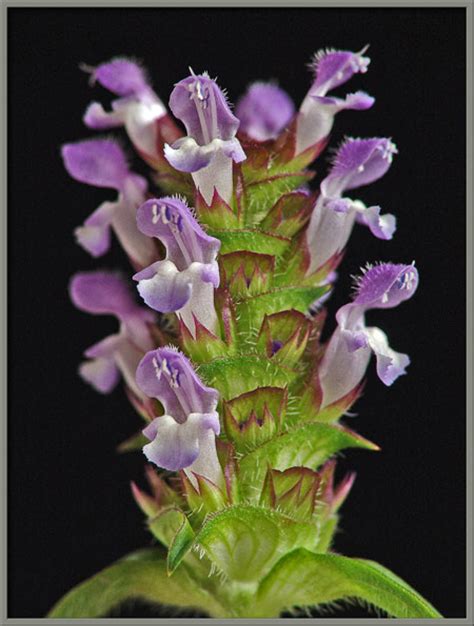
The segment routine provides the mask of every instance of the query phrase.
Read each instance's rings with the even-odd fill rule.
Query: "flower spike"
[[[192,333],[196,333],[194,315],[209,331],[214,332],[217,326],[217,318],[214,305],[214,289],[219,286],[219,270],[217,262],[217,254],[221,245],[219,240],[207,235],[203,230],[184,201],[177,198],[167,197],[149,200],[140,207],[137,214],[137,221],[140,231],[149,237],[157,237],[164,245],[167,252],[165,260],[158,261],[133,276],[134,280],[138,281],[138,291],[148,306],[160,312],[177,312]]]
[[[70,298],[78,309],[96,315],[114,315],[120,322],[119,333],[109,336],[86,350],[84,354],[89,360],[81,364],[79,371],[81,377],[101,393],[109,393],[116,387],[121,373],[128,387],[139,397],[144,397],[135,380],[135,369],[144,353],[152,348],[153,344],[148,327],[156,319],[152,312],[137,305],[132,296],[125,281],[116,273],[101,271],[77,273],[71,280],[69,287]]]
[[[141,308],[119,275],[105,271],[80,273],[72,278],[69,291],[76,307],[94,315],[114,315],[120,329],[87,349],[79,374],[99,391],[109,393],[123,377],[127,399],[145,423],[116,448],[121,453],[142,449],[151,494],[132,483],[132,494],[158,547],[132,554],[66,595],[50,612],[50,617],[99,617],[143,587],[150,602],[170,602],[205,610],[210,617],[267,619],[303,606],[321,606],[351,596],[398,618],[441,618],[437,611],[402,580],[375,562],[341,556],[333,548],[339,525],[339,511],[354,485],[355,472],[338,477],[335,460],[347,447],[377,451],[381,448],[340,422],[361,395],[370,358],[374,353],[377,376],[388,386],[405,373],[411,359],[393,350],[383,330],[366,324],[366,312],[396,307],[416,293],[419,278],[415,264],[378,263],[366,266],[355,282],[352,298],[337,311],[334,333],[323,341],[325,321],[353,224],[365,224],[378,239],[391,239],[396,227],[395,217],[346,194],[380,179],[389,169],[397,149],[389,137],[346,138],[338,148],[317,190],[308,186],[316,173],[308,167],[325,150],[336,113],[343,109],[364,110],[375,100],[361,91],[336,98],[334,91],[370,65],[363,49],[358,53],[325,49],[313,58],[314,82],[297,113],[289,96],[274,83],[252,83],[233,112],[225,94],[207,73],[191,74],[174,85],[169,102],[173,114],[183,123],[181,131],[152,90],[142,67],[122,57],[89,69],[94,80],[117,95],[109,113],[96,103],[90,106],[85,121],[97,128],[124,126],[135,147],[153,171],[147,176],[159,190],[149,193],[146,181],[131,170],[119,143],[106,138],[64,146],[65,166],[76,180],[117,191],[117,202],[104,202],[76,233],[80,241],[95,257],[107,250],[113,229],[136,267],[132,280],[147,308]]]
[[[358,386],[364,376],[372,351],[377,357],[377,374],[384,384],[389,386],[401,375],[406,374],[405,370],[410,362],[408,355],[395,352],[390,347],[385,333],[377,327],[366,327],[365,322],[365,312],[371,309],[396,307],[402,302],[412,297],[418,285],[418,272],[414,265],[383,263],[369,268],[358,281],[354,300],[340,308],[336,315],[338,326],[328,344],[319,368],[319,378],[323,393],[322,409],[342,398]]]
[[[226,203],[232,198],[232,162],[242,162],[246,157],[240,143],[235,136],[239,127],[239,121],[231,112],[225,96],[215,81],[206,73],[199,75],[192,74],[176,84],[170,98],[169,105],[174,115],[184,123],[188,136],[178,140],[172,145],[165,144],[165,156],[173,167],[178,170],[191,173],[196,187],[200,191],[209,206],[211,203],[215,190]]]
[[[287,93],[276,85],[272,83],[257,82],[250,85],[246,93],[239,101],[236,107],[236,114],[240,121],[240,131],[252,139],[261,142],[276,138],[290,122],[294,115],[295,109],[293,102]]]
[[[116,189],[119,195],[115,202],[103,202],[86,220],[83,226],[76,228],[75,233],[78,243],[95,258],[106,253],[110,246],[110,229],[113,229],[123,248],[135,266],[143,267],[156,259],[156,250],[154,242],[138,231],[136,224],[136,209],[144,201],[147,188],[146,180],[130,171],[123,150],[117,142],[111,139],[95,139],[62,146],[62,155],[65,167],[71,177],[80,182],[93,186]]]
[[[148,460],[160,467],[173,471],[183,469],[193,485],[198,485],[194,474],[199,474],[219,486],[223,479],[222,470],[218,460],[215,444],[215,437],[220,431],[219,417],[216,408],[218,400],[218,391],[204,385],[185,356],[172,347],[168,347],[148,352],[139,364],[136,375],[137,384],[146,395],[158,399],[163,405],[166,414],[155,418],[142,432],[151,442],[142,448]]]
[[[370,62],[370,58],[362,56],[369,46],[365,46],[359,53],[332,50],[320,51],[315,55],[312,66],[315,75],[315,79],[301,106],[297,121],[296,144],[296,156],[325,139],[331,131],[335,116],[339,111],[351,109],[356,110],[362,110],[369,109],[375,102],[374,98],[361,91],[347,95],[345,99],[326,96],[328,92],[346,82],[356,73],[365,73]]]

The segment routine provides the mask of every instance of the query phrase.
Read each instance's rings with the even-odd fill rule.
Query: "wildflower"
[[[191,332],[195,333],[195,318],[211,332],[216,331],[217,317],[214,305],[214,289],[219,286],[219,268],[217,262],[217,254],[221,245],[218,239],[208,236],[203,230],[184,201],[177,198],[166,197],[147,201],[138,210],[137,221],[140,231],[149,237],[157,237],[166,247],[166,258],[151,265],[135,275],[134,280],[138,281],[138,291],[148,306],[160,312],[176,311]]]
[[[299,154],[327,137],[331,131],[335,116],[339,111],[347,109],[362,110],[370,108],[376,100],[364,92],[360,91],[348,95],[343,99],[327,96],[328,92],[346,82],[356,73],[365,73],[370,62],[370,58],[362,56],[368,48],[366,47],[357,53],[346,51],[322,50],[315,54],[312,64],[315,79],[300,108],[297,120],[296,135],[296,154]]]
[[[395,352],[390,348],[386,334],[379,328],[365,326],[365,312],[371,309],[384,309],[396,307],[402,302],[412,297],[418,285],[418,272],[414,265],[383,263],[368,268],[358,280],[356,294],[353,301],[341,307],[335,315],[338,325],[329,342],[319,368],[319,378],[323,394],[322,408],[342,398],[354,389],[361,381],[365,373],[372,351],[377,358],[377,374],[384,384],[389,386],[401,375],[406,374],[405,370],[410,362],[408,355]]]
[[[173,167],[178,170],[191,173],[196,187],[210,206],[215,190],[225,202],[229,202],[232,196],[233,185],[232,176],[232,161],[240,162],[247,158],[238,140],[235,136],[239,127],[239,120],[231,112],[225,95],[214,80],[206,73],[199,75],[192,74],[176,84],[170,98],[169,105],[174,115],[184,123],[188,136],[177,140],[172,146],[165,144],[165,156]]]
[[[140,267],[147,265],[156,259],[157,253],[154,242],[138,231],[136,224],[136,209],[146,198],[147,183],[145,179],[130,171],[123,151],[116,141],[109,139],[98,139],[63,145],[62,155],[67,172],[77,181],[94,186],[116,189],[119,195],[115,202],[106,201],[97,208],[75,232],[78,243],[94,257],[102,256],[110,247],[110,229],[113,229],[120,243],[134,265]]]
[[[149,461],[165,469],[172,471],[183,469],[193,484],[196,485],[195,473],[203,476],[218,486],[222,479],[222,471],[216,452],[215,437],[220,431],[219,417],[216,408],[218,400],[218,391],[204,385],[185,356],[171,347],[164,347],[147,353],[139,364],[136,375],[137,384],[147,396],[157,398],[164,407],[165,414],[154,419],[142,432],[151,442],[143,447],[143,451]]]
[[[246,93],[239,101],[236,107],[236,115],[240,121],[240,131],[252,139],[260,142],[275,139],[293,118],[295,110],[293,102],[287,93],[276,85],[271,83],[257,82],[250,85]]]
[[[118,333],[109,336],[87,349],[84,354],[89,360],[80,365],[79,374],[98,391],[105,394],[110,393],[118,383],[121,374],[129,388],[139,397],[144,397],[135,380],[135,372],[138,363],[145,353],[154,346],[147,325],[155,320],[155,316],[152,312],[137,305],[132,297],[126,282],[118,274],[102,271],[77,273],[71,280],[69,287],[70,297],[75,306],[83,311],[98,315],[110,314],[116,316],[120,323],[120,329]]]
[[[159,123],[167,117],[167,109],[149,85],[145,72],[137,63],[125,58],[116,58],[93,68],[84,67],[91,72],[91,80],[98,83],[116,95],[121,96],[112,102],[112,110],[107,112],[99,102],[92,102],[87,109],[84,118],[84,123],[90,128],[102,130],[117,127],[124,126],[129,137],[137,150],[144,158],[153,160],[162,156],[157,153],[157,133]]]
[[[310,255],[309,273],[315,271],[335,255],[341,252],[348,242],[355,220],[369,227],[373,235],[381,239],[391,239],[396,228],[396,219],[392,214],[380,215],[380,206],[367,207],[360,201],[342,197],[345,191],[371,183],[382,177],[390,167],[397,149],[390,139],[384,138],[358,139],[348,138],[337,151],[331,170],[320,186],[320,193],[307,228],[307,243]]]

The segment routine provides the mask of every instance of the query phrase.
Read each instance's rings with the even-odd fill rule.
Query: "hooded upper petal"
[[[418,287],[419,277],[417,269],[414,264],[403,264],[381,263],[373,266],[369,266],[357,280],[354,304],[361,306],[365,309],[382,308],[392,308],[397,306],[402,302],[412,297]]]
[[[344,191],[372,183],[382,177],[389,169],[393,159],[393,155],[397,153],[397,149],[394,143],[388,138],[380,138],[360,139],[348,138],[337,151],[332,167],[328,176],[321,184],[321,192],[328,197],[341,195]]]
[[[348,51],[330,49],[318,51],[315,55],[312,63],[312,67],[315,75],[315,79],[311,91],[319,95],[324,95],[329,91],[345,83],[356,73],[365,73],[370,63],[370,58],[363,56],[368,47],[367,45],[361,51],[356,53]]]
[[[122,189],[129,174],[129,170],[125,155],[118,142],[110,139],[99,139],[95,140],[88,140],[64,145],[61,151],[66,169],[71,176],[80,182],[99,187],[106,187],[118,190]]]
[[[226,97],[215,81],[211,79],[207,73],[196,75],[194,73],[176,84],[170,97],[169,104],[174,115],[184,123],[188,136],[194,138],[199,145],[209,144],[213,139],[228,140],[234,138],[239,126],[239,120],[231,113]]]
[[[264,141],[276,138],[281,131],[289,124],[295,113],[295,107],[290,97],[283,89],[272,83],[256,82],[249,86],[246,93],[239,101],[236,107],[236,114],[240,122],[240,130],[256,141]]]
[[[180,270],[184,269],[194,262],[211,263],[215,261],[221,245],[219,240],[206,234],[184,201],[173,197],[153,198],[145,202],[137,211],[137,222],[139,230],[150,237],[156,237],[165,245],[167,253],[167,259],[171,260]]]
[[[118,273],[102,271],[80,272],[71,279],[69,289],[70,297],[77,308],[92,314],[113,314],[122,319],[137,312],[138,307],[126,282]]]
[[[144,356],[139,365],[136,374],[136,380],[138,385],[147,396],[156,398],[163,404],[166,414],[172,416],[178,423],[184,423],[190,413],[213,413],[217,405],[218,393],[215,389],[206,387],[196,373],[188,359],[181,353],[172,348],[160,348],[149,352]]]
[[[113,93],[120,96],[138,96],[149,89],[148,81],[144,69],[134,62],[126,58],[115,58],[108,62],[102,63],[95,68],[92,73],[92,80],[98,82],[104,87]]]

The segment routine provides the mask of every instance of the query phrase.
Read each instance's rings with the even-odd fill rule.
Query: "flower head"
[[[292,119],[295,112],[294,104],[288,94],[276,85],[272,83],[257,82],[250,85],[246,93],[239,101],[236,107],[236,114],[240,121],[240,131],[257,141],[265,141],[276,138]]]
[[[109,139],[95,139],[62,146],[62,155],[66,169],[72,177],[80,182],[94,186],[115,189],[119,195],[115,202],[104,202],[87,218],[83,225],[74,230],[78,243],[94,257],[102,256],[110,248],[110,230],[113,229],[126,253],[135,265],[143,267],[156,258],[156,250],[154,242],[138,231],[136,224],[136,209],[144,201],[147,188],[147,180],[130,171],[124,152],[116,141]]]
[[[84,116],[84,123],[89,127],[95,129],[107,129],[124,125],[130,139],[138,151],[144,156],[152,159],[157,156],[156,125],[167,113],[164,105],[150,86],[143,68],[133,61],[125,58],[116,58],[93,68],[85,68],[92,74],[92,82],[97,82],[120,98],[112,102],[112,111],[106,112],[100,103],[94,102],[89,105]]]
[[[373,235],[381,239],[391,239],[396,228],[396,219],[392,214],[380,215],[381,208],[377,206],[366,207],[361,201],[343,197],[344,191],[372,183],[384,175],[390,168],[394,155],[397,151],[395,144],[388,138],[355,139],[349,138],[342,145],[337,152],[331,169],[327,177],[321,182],[320,191],[307,231],[307,240],[310,257],[310,272],[315,271],[335,255],[343,250],[349,238],[355,221],[368,226]]]
[[[163,468],[171,471],[184,470],[192,482],[196,485],[193,472],[201,475],[218,485],[221,480],[222,472],[217,456],[215,445],[215,437],[220,431],[219,417],[216,408],[218,400],[218,391],[204,385],[185,356],[171,347],[167,347],[148,352],[139,364],[136,375],[137,384],[147,396],[157,398],[163,405],[165,414],[155,418],[142,432],[151,442],[142,448],[148,460]]]
[[[345,83],[356,73],[365,73],[370,62],[370,58],[362,56],[368,48],[366,47],[358,53],[348,51],[322,50],[315,54],[312,66],[315,75],[315,79],[301,106],[297,122],[296,145],[296,155],[323,140],[329,135],[334,121],[334,117],[339,111],[347,109],[362,110],[370,108],[376,100],[367,94],[361,91],[347,95],[344,99],[326,96],[329,91]]]
[[[219,268],[216,260],[221,241],[207,235],[203,230],[184,201],[177,198],[166,197],[146,201],[138,210],[137,221],[140,231],[150,237],[157,237],[164,245],[167,253],[165,260],[157,261],[134,276],[134,280],[138,281],[138,291],[149,307],[161,312],[177,312],[191,332],[195,331],[194,317],[210,330],[215,332],[217,320],[214,304],[214,290],[219,284]]]
[[[418,272],[414,265],[383,263],[368,268],[358,280],[356,292],[353,301],[341,307],[336,315],[338,325],[329,342],[319,369],[319,378],[323,393],[323,407],[333,403],[352,391],[362,380],[372,352],[376,355],[377,363],[377,374],[384,384],[391,385],[399,376],[403,374],[410,361],[408,355],[395,352],[389,346],[387,336],[380,328],[365,326],[365,312],[371,309],[396,307],[402,302],[412,297],[418,286]]]
[[[210,204],[215,190],[228,203],[232,194],[232,161],[240,162],[246,158],[239,141],[235,136],[239,127],[239,121],[231,112],[225,96],[215,81],[206,73],[199,75],[192,74],[176,84],[169,101],[170,107],[174,115],[184,123],[188,137],[179,139],[172,145],[165,145],[165,156],[173,167],[178,170],[192,173],[195,184],[208,204]]]
[[[113,315],[120,321],[120,329],[117,334],[111,335],[86,350],[84,354],[89,360],[82,364],[79,369],[81,377],[102,393],[110,393],[118,382],[121,373],[127,385],[136,395],[142,396],[142,392],[137,386],[135,380],[135,371],[138,363],[145,352],[154,346],[147,325],[155,320],[152,311],[139,307],[135,302],[125,281],[116,273],[101,271],[77,273],[72,279],[69,286],[69,294],[74,305],[81,310],[96,315]]]

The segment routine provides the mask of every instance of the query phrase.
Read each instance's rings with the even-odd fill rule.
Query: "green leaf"
[[[312,303],[313,303],[327,291],[327,286],[321,286],[319,287],[288,287],[279,289],[275,289],[267,293],[245,299],[237,303],[236,306],[238,325],[242,332],[253,334],[258,333],[265,315],[269,315],[287,310],[295,310],[305,314]]]
[[[272,510],[256,507],[242,505],[230,507],[211,517],[205,524],[196,537],[196,541],[204,550],[209,559],[222,571],[233,580],[249,582],[260,579],[284,553],[296,546],[314,547],[318,538],[317,527],[313,524],[300,522]]]
[[[241,493],[249,498],[255,495],[263,481],[268,467],[282,471],[294,466],[302,466],[315,469],[338,451],[348,447],[378,450],[377,446],[359,435],[338,425],[332,425],[315,422],[308,422],[301,426],[293,429],[265,443],[242,458],[240,464]]]
[[[384,567],[372,561],[350,558],[332,554],[316,554],[304,549],[298,549],[282,557],[261,583],[258,590],[256,604],[262,617],[276,616],[284,609],[296,606],[311,606],[354,597],[374,605],[392,616],[400,618],[436,618],[441,616],[431,604],[400,578]]]
[[[183,523],[183,517],[186,517],[183,511],[173,505],[162,510],[157,516],[148,521],[148,526],[150,531],[157,540],[165,546],[170,547],[175,537],[179,531]]]
[[[267,358],[254,355],[244,355],[226,358],[217,358],[210,362],[203,364],[198,367],[199,374],[209,386],[216,387],[225,401],[242,394],[263,386],[285,387],[294,379],[295,375],[293,371],[275,363],[269,362]]]
[[[126,600],[133,598],[140,598],[154,603],[184,607],[192,607],[204,610],[215,617],[225,616],[226,612],[213,596],[193,579],[185,566],[180,567],[172,577],[168,577],[166,564],[161,551],[155,548],[135,552],[122,559],[70,590],[51,610],[48,615],[49,618],[87,618],[102,617]]]
[[[221,242],[220,254],[226,254],[242,250],[265,254],[276,256],[282,255],[292,241],[288,238],[268,233],[255,229],[229,230],[212,230],[208,229],[208,234],[219,239]]]
[[[191,548],[195,538],[195,534],[184,512],[182,515],[182,523],[175,535],[169,548],[167,560],[167,568],[169,574],[173,573]]]

